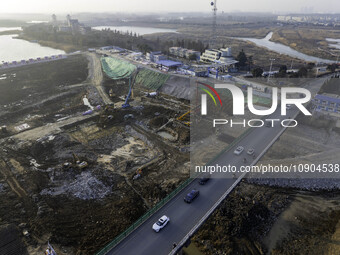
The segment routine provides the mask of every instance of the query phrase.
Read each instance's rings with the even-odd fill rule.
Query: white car
[[[159,232],[161,229],[165,227],[170,220],[170,218],[165,215],[163,216],[155,223],[154,223],[152,228],[155,232]]]
[[[255,149],[252,148],[248,149],[247,154],[249,155],[253,155],[254,154],[254,150]]]
[[[287,111],[288,110],[292,109],[292,105],[288,104],[286,106]]]
[[[243,146],[239,146],[235,149],[234,153],[235,155],[239,155],[244,151],[244,147]]]

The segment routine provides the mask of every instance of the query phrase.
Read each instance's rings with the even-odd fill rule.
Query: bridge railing
[[[120,234],[112,241],[100,251],[95,255],[104,255],[114,247],[127,236],[143,223],[151,216],[175,196],[190,183],[194,180],[194,178],[190,178],[183,182],[174,190],[168,195],[142,216],[123,232]]]
[[[112,241],[96,254],[97,255],[104,255],[117,245],[120,242],[132,232],[142,224],[151,216],[162,207],[170,200],[175,196],[187,186],[196,178],[200,175],[198,174],[192,178],[189,178],[183,182],[174,190],[168,195],[142,216],[123,232],[120,234]],[[231,143],[227,146],[219,153],[206,164],[207,165],[208,165],[215,160],[225,152],[232,148],[232,147],[247,135],[248,135],[251,130],[251,128],[249,128]]]

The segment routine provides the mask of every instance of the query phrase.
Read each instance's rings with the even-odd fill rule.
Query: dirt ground
[[[198,247],[203,254],[247,254],[251,255],[266,254],[316,254],[339,254],[339,233],[340,207],[340,192],[327,192],[319,193],[261,186],[243,182],[221,205],[197,233],[192,240],[191,246]],[[185,254],[196,254],[189,250]]]
[[[339,179],[257,179],[249,179],[241,183],[223,203],[198,232],[193,239],[193,245],[205,254],[309,254],[313,255],[322,254],[332,255],[339,254],[339,240],[340,204]],[[339,155],[339,134],[331,120],[314,118],[312,121],[299,115],[298,119],[299,127],[288,129],[270,149],[258,164],[269,164],[273,165],[286,164],[339,163],[335,155]],[[196,253],[186,252],[190,255]]]
[[[49,63],[51,70],[65,64],[55,75],[64,79],[52,84],[53,75],[48,80],[40,73],[24,69],[8,70],[6,75],[17,73],[16,87],[3,88],[6,93],[13,93],[13,98],[6,103],[8,108],[0,112],[1,122],[7,124],[7,132],[1,132],[0,171],[0,236],[8,236],[4,242],[0,242],[0,253],[12,248],[10,244],[17,241],[17,254],[33,254],[42,253],[49,241],[59,254],[93,254],[102,248],[175,188],[180,182],[189,177],[188,169],[189,155],[187,149],[190,139],[189,128],[175,119],[187,111],[188,102],[165,95],[160,95],[156,98],[145,98],[146,91],[141,87],[136,87],[130,108],[126,109],[111,106],[103,107],[89,116],[83,116],[84,111],[90,109],[82,103],[85,94],[92,106],[102,105],[103,99],[97,88],[103,82],[92,56],[88,56],[89,63],[84,56],[79,62],[79,72],[67,72],[74,65],[72,57],[64,63]],[[118,105],[122,103],[127,92],[126,86],[112,83],[104,78],[104,88],[107,93],[111,87],[115,90],[115,95],[109,100]],[[30,72],[33,86],[26,88],[26,94],[32,93],[32,101],[25,95],[22,99],[15,97],[15,90],[25,87],[25,77]],[[14,127],[26,122],[30,126],[28,130],[18,131]],[[22,118],[33,110],[37,112],[34,120]],[[88,167],[82,168],[78,167],[77,161],[86,161]],[[44,104],[32,104],[40,96]],[[32,66],[33,69],[42,67]]]

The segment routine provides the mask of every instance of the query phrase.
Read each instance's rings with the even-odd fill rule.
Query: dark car
[[[188,203],[190,203],[199,195],[199,191],[195,189],[194,189],[184,197],[184,201]]]
[[[201,185],[205,185],[210,179],[210,175],[205,175],[207,176],[202,176],[204,177],[200,178],[199,183]]]

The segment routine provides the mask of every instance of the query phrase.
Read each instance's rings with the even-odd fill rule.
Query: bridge
[[[122,254],[154,255],[176,254],[186,243],[218,206],[238,184],[244,177],[246,173],[238,173],[236,177],[232,179],[220,178],[211,179],[206,185],[199,185],[197,180],[193,180],[159,209],[148,217],[143,223],[138,226],[129,234],[119,242],[104,248],[99,254],[121,255]],[[238,167],[244,165],[243,159],[246,151],[240,156],[236,156],[233,152],[237,146],[241,145],[247,148],[254,147],[257,158],[245,164],[253,165],[258,161],[287,129],[279,124],[271,128],[267,127],[255,128],[250,129],[244,136],[217,157],[210,165],[223,165],[227,162],[231,165]],[[152,226],[162,215],[167,215],[171,220],[167,226],[158,233],[152,231]],[[318,91],[326,78],[311,81],[305,85],[314,96]],[[190,204],[184,203],[183,198],[194,188],[199,189],[200,194],[194,202]],[[279,109],[266,118],[285,120],[287,116],[281,116]],[[288,113],[290,118],[294,118],[298,115],[299,111],[295,106]],[[178,244],[173,250],[173,243]]]

